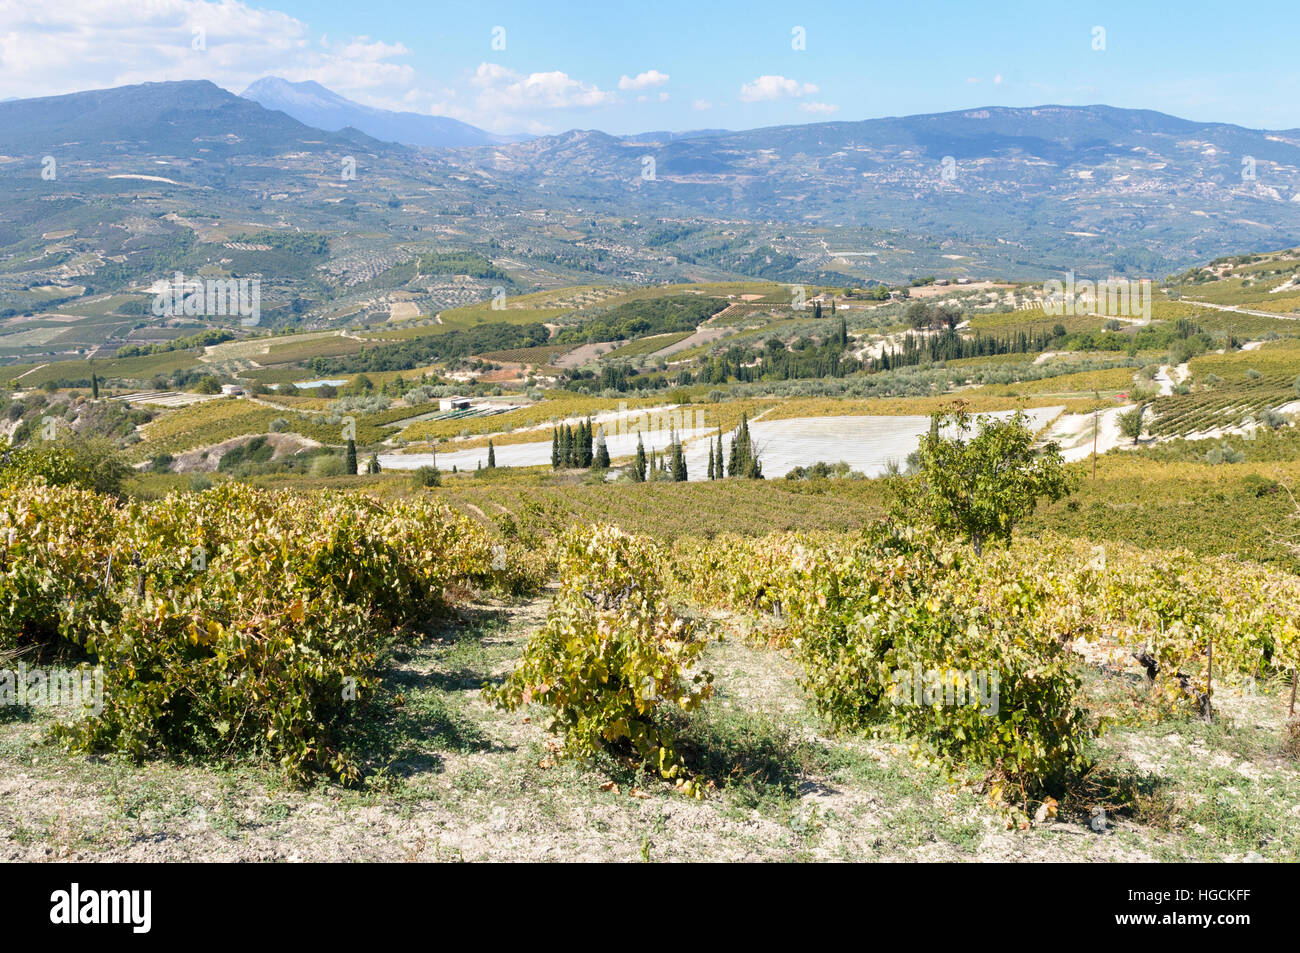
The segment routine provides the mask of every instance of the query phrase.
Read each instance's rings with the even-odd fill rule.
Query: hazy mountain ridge
[[[663,136],[622,137],[577,129],[523,142],[424,151],[383,141],[351,128],[325,132],[205,81],[145,85],[0,104],[0,300],[24,308],[34,287],[72,282],[118,291],[177,267],[215,264],[265,274],[267,290],[322,300],[353,288],[411,287],[416,254],[438,248],[475,249],[518,276],[519,288],[597,281],[653,282],[758,277],[776,281],[841,284],[906,280],[911,276],[1040,278],[1059,274],[1161,276],[1225,254],[1300,243],[1300,133],[1259,131],[1103,106],[982,109],[931,115]],[[270,264],[226,243],[267,228],[308,231],[329,236],[328,259],[308,267],[282,256]],[[428,298],[431,307],[460,300],[472,289],[449,286]],[[293,94],[309,102],[333,96],[322,87],[298,84]],[[58,179],[41,176],[44,156],[57,158]],[[1256,177],[1243,176],[1248,155]]]
[[[15,155],[51,155],[63,148],[79,159],[102,153],[144,152],[162,155],[193,155],[203,151],[217,158],[244,152],[270,154],[292,148],[313,151],[322,143],[370,148],[381,148],[381,143],[355,130],[341,130],[329,135],[286,115],[234,95],[206,80],[143,84],[0,103],[0,152]]]
[[[455,119],[406,111],[398,112],[366,106],[350,100],[315,82],[291,82],[278,77],[266,77],[251,85],[240,95],[269,109],[279,110],[310,126],[330,131],[352,127],[378,139],[413,146],[436,148],[500,144],[513,141],[518,137],[499,136]]]

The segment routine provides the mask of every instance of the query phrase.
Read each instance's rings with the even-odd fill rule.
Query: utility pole
[[[1095,480],[1096,476],[1097,454],[1097,446],[1099,419],[1099,411],[1094,410],[1094,437],[1092,479]]]

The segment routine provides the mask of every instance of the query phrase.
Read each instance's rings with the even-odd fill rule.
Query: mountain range
[[[521,137],[495,135],[455,119],[409,112],[390,111],[362,105],[346,98],[313,81],[292,82],[276,77],[266,77],[250,85],[241,95],[271,110],[279,110],[305,124],[327,131],[338,131],[351,127],[377,139],[411,146],[437,148],[505,144]]]
[[[512,142],[451,119],[369,109],[316,85],[267,78],[238,96],[206,81],[155,83],[0,103],[0,285],[58,280],[83,265],[54,267],[50,242],[73,261],[113,257],[115,274],[128,274],[141,246],[154,243],[139,272],[155,267],[168,243],[275,226],[338,236],[332,247],[366,244],[355,268],[377,283],[420,247],[472,247],[508,261],[526,284],[583,279],[655,281],[740,276],[785,281],[895,281],[913,275],[1027,277],[1062,274],[1160,276],[1224,254],[1300,245],[1300,130],[1265,131],[1107,106],[992,107],[935,114],[760,128],[614,136],[588,129]],[[58,180],[45,181],[41,162],[50,155],[58,160]],[[73,246],[40,236],[72,229],[80,244]],[[19,268],[31,254],[40,268]]]

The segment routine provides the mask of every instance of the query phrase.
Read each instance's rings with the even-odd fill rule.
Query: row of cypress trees
[[[716,440],[710,439],[708,478],[712,480],[728,477],[741,477],[753,479],[763,479],[762,467],[748,427],[747,414],[742,413],[742,420],[733,437],[729,453],[724,464],[723,435],[719,430]]]
[[[566,425],[553,429],[552,452],[551,461],[553,469],[586,468],[606,469],[611,465],[603,430],[597,435],[592,420],[587,420],[580,423],[576,428]]]
[[[673,433],[670,444],[662,455],[653,450],[647,455],[641,435],[638,432],[638,443],[630,473],[633,482],[645,482],[654,471],[668,474],[674,482],[686,482],[689,477],[682,444],[680,437]]]
[[[355,475],[359,474],[358,458],[355,440],[350,437],[346,442],[344,468],[344,474]],[[365,474],[374,475],[382,471],[376,454],[372,454],[365,464]]]

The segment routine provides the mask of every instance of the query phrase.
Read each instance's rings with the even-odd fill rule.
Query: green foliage
[[[642,438],[640,432],[638,432],[638,443],[630,473],[634,482],[641,483],[646,482],[648,462]]]
[[[1118,416],[1118,422],[1121,434],[1133,440],[1135,446],[1138,442],[1145,427],[1144,420],[1145,404],[1140,404],[1133,409]]]
[[[435,466],[422,466],[413,471],[412,478],[412,485],[418,489],[430,487],[436,487],[441,485],[441,475],[439,469]]]
[[[726,472],[728,477],[743,477],[751,479],[764,479],[758,452],[753,443],[748,424],[747,413],[742,413],[742,421],[733,436]]]
[[[216,328],[210,328],[192,335],[180,337],[159,343],[135,345],[125,345],[117,350],[115,356],[119,358],[137,357],[210,346],[233,340],[236,336],[233,331]],[[92,374],[92,385],[95,385],[96,378]]]
[[[218,470],[222,472],[237,472],[247,464],[263,464],[271,460],[274,454],[274,448],[263,435],[253,438],[245,443],[232,447],[223,454],[218,464]]]
[[[965,567],[958,557],[919,537],[879,532],[833,561],[823,552],[795,567],[792,585],[806,588],[807,596],[795,606],[797,654],[819,711],[841,729],[888,725],[950,765],[983,771],[1018,790],[1022,800],[1085,766],[1083,749],[1090,730],[1081,703],[1079,679],[1072,673],[1069,651],[1034,617],[1043,597],[1018,578],[981,578],[982,566]]]
[[[266,230],[235,236],[234,241],[240,243],[268,245],[274,249],[286,252],[293,256],[320,256],[327,255],[329,251],[328,236],[320,233],[300,231],[281,231]]]
[[[797,466],[786,474],[785,479],[793,480],[864,478],[860,472],[851,470],[850,465],[842,460],[832,465],[821,460],[808,467]]]
[[[913,522],[933,525],[941,534],[968,539],[978,555],[987,540],[1009,542],[1016,523],[1033,512],[1041,496],[1056,502],[1074,489],[1056,444],[1049,444],[1040,455],[1034,452],[1034,435],[1020,411],[1006,421],[984,416],[978,420],[978,434],[967,438],[973,427],[972,416],[961,406],[951,413],[933,415],[931,431],[921,439],[917,454],[917,475],[898,482],[900,510]],[[952,438],[943,437],[940,430],[947,425],[957,431]]]
[[[447,252],[432,252],[422,255],[418,260],[418,270],[421,275],[454,275],[463,274],[482,279],[508,280],[507,273],[497,268],[484,255],[466,251],[451,251]]]
[[[552,344],[615,341],[673,332],[694,331],[701,323],[727,306],[727,300],[690,294],[632,300],[616,306],[606,315],[586,324],[562,329],[555,337]]]
[[[407,370],[426,365],[490,351],[531,347],[546,343],[551,331],[542,323],[516,324],[497,322],[483,324],[366,348],[357,353],[333,358],[319,357],[311,360],[310,366],[315,374],[329,375]]]
[[[0,481],[10,484],[39,477],[52,486],[73,486],[105,493],[119,493],[125,479],[131,470],[112,441],[97,437],[63,437],[58,442],[34,443],[6,451],[0,462]]]
[[[554,710],[551,729],[563,734],[569,753],[589,757],[604,749],[633,756],[693,796],[700,793],[697,783],[685,777],[671,727],[662,709],[691,711],[711,694],[713,675],[695,669],[706,643],[686,620],[677,617],[664,599],[653,546],[611,526],[572,529],[560,543],[560,589],[544,627],[530,640],[519,666],[498,689],[484,689],[488,698],[511,711],[535,701]]]
[[[987,776],[1000,799],[1012,788],[1024,797],[1060,782],[1086,765],[1085,749],[1093,727],[1083,713],[1081,692],[1057,610],[1062,590],[1041,567],[1028,577],[1010,558],[969,559],[921,531],[879,523],[860,536],[773,536],[752,541],[732,537],[678,542],[672,554],[670,579],[684,595],[736,612],[759,613],[772,621],[782,641],[792,645],[817,710],[839,729],[890,733],[910,740],[916,756]]]
[[[490,539],[479,525],[426,498],[384,505],[362,497],[269,493],[228,482],[215,489],[120,507],[106,496],[69,488],[31,484],[0,489],[0,520],[11,529],[0,541],[0,648],[26,647],[77,654],[104,671],[104,709],[57,728],[56,735],[77,751],[115,750],[139,758],[154,754],[222,759],[239,753],[272,758],[294,779],[322,771],[353,781],[359,769],[340,751],[340,732],[371,690],[385,645],[397,630],[445,610],[448,587],[499,585],[516,589],[537,561],[524,552],[509,560],[512,570],[494,570]]]

